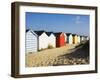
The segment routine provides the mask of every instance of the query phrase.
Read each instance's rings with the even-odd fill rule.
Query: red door
[[[65,46],[65,37],[63,33],[60,35],[60,46]]]

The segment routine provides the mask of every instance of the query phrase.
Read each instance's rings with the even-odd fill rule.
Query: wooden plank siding
[[[30,31],[26,32],[26,41],[25,45],[26,49],[26,53],[33,52],[37,52],[38,48],[38,40],[37,42],[38,37],[37,36],[33,31],[29,30]]]
[[[48,37],[44,31],[39,37],[39,50],[44,49],[48,47]]]
[[[48,39],[48,45],[51,45],[52,47],[56,47],[56,38],[52,32]]]

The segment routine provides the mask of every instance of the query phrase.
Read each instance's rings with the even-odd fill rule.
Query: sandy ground
[[[26,67],[32,67],[47,66],[54,66],[63,65],[78,64],[84,64],[88,63],[88,59],[79,58],[75,58],[68,55],[66,55],[74,52],[81,48],[82,47],[75,48],[76,45],[74,44],[67,44],[66,46],[58,48],[48,49],[38,52],[34,53],[27,53],[26,56]]]

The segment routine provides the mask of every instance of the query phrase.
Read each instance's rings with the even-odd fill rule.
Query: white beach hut
[[[89,40],[88,36],[84,36],[84,40],[87,41],[85,40]]]
[[[38,37],[37,34],[33,33],[35,32],[31,30],[26,30],[26,37],[25,42],[26,40],[25,45],[26,50],[25,48],[26,52],[26,53],[33,52],[37,52],[38,48],[37,50],[38,43],[37,45],[38,40],[37,42]]]
[[[86,40],[89,40],[89,37],[87,35]]]
[[[46,33],[48,36],[48,45],[51,45],[52,47],[56,47],[56,38],[54,34],[52,33],[54,32],[46,32]]]
[[[67,40],[68,45],[69,44],[73,44],[73,37],[71,33],[66,33],[67,39],[66,37]]]
[[[38,36],[38,50],[44,49],[48,47],[48,36],[45,31],[34,31]]]
[[[84,36],[80,36],[80,42],[84,41]]]

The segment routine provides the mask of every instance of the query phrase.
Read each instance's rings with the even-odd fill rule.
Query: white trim
[[[20,19],[19,17],[20,21],[20,27],[19,25],[20,29],[20,39],[19,37],[20,41],[20,54],[19,52],[20,59],[20,63],[19,61],[20,67],[20,74],[33,74],[44,73],[48,73],[63,72],[68,72],[79,71],[94,70],[95,70],[95,53],[94,55],[95,51],[95,46],[94,48],[95,44],[95,32],[94,34],[95,30],[95,25],[94,21],[95,23],[94,19],[95,21],[95,16],[94,16],[95,14],[93,10],[86,10],[76,9],[60,8],[41,7],[33,6],[35,7],[29,6],[20,6]],[[77,14],[90,15],[90,24],[91,22],[90,27],[90,54],[91,52],[90,57],[90,64],[88,65],[80,65],[64,66],[59,66],[53,67],[55,66],[49,67],[38,67],[28,68],[30,67],[26,68],[25,65],[25,26],[26,28],[25,23],[25,12],[34,12],[49,13],[56,13],[63,14],[61,13],[66,14],[71,14],[69,13],[73,14]]]

